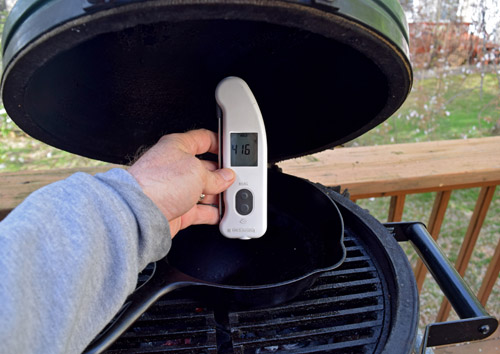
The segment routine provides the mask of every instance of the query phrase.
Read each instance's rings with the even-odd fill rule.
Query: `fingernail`
[[[234,172],[230,169],[226,169],[220,169],[218,172],[222,177],[225,181],[231,181],[234,177]]]

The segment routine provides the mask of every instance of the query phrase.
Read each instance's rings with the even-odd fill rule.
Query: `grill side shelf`
[[[429,324],[426,328],[420,350],[421,354],[425,352],[425,348],[436,346],[484,339],[494,333],[498,326],[498,320],[488,314],[477,298],[447,258],[429,233],[425,225],[419,222],[401,222],[397,223],[388,223],[384,224],[398,242],[410,241],[422,260],[459,316],[461,320]]]

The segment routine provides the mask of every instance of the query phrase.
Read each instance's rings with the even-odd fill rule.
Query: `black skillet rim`
[[[297,277],[282,281],[273,283],[255,285],[249,286],[223,284],[202,280],[185,273],[181,270],[177,269],[175,265],[171,265],[168,259],[169,255],[156,263],[163,262],[167,264],[169,268],[173,268],[181,277],[186,276],[177,283],[188,283],[194,285],[203,285],[219,289],[238,290],[260,290],[276,288],[300,282],[309,278],[313,278],[319,274],[333,270],[339,267],[344,261],[347,254],[344,242],[344,229],[345,229],[343,216],[339,208],[335,199],[330,196],[330,190],[323,186],[298,177],[273,170],[270,170],[269,173],[279,178],[286,178],[298,183],[304,183],[307,188],[314,189],[323,196],[330,206],[331,203],[337,220],[339,230],[334,230],[335,238],[338,233],[338,242],[336,242],[341,249],[341,255],[336,262],[327,266],[314,269]],[[252,242],[252,240],[247,241],[237,241],[240,242]],[[152,277],[155,271],[154,269]]]

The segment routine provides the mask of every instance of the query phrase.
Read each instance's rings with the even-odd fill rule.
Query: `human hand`
[[[216,163],[199,159],[195,156],[207,152],[218,153],[218,139],[216,133],[203,129],[182,133],[165,135],[150,149],[133,164],[128,170],[137,181],[146,195],[158,206],[169,222],[172,238],[176,235],[178,231],[195,224],[216,224],[219,220],[219,213],[218,209],[208,204],[218,204],[218,194],[227,189],[235,181],[235,173],[230,169],[217,169]],[[202,204],[197,204],[201,194],[206,194]]]

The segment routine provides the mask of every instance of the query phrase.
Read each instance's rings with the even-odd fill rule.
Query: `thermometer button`
[[[248,190],[247,189],[243,189],[239,191],[235,194],[236,208],[237,212],[241,215],[247,215],[251,213],[253,209],[253,197],[252,193]]]

